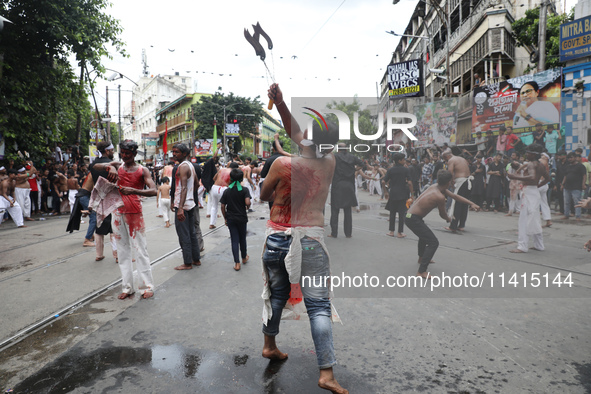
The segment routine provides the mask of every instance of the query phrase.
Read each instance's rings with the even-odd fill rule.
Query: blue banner
[[[577,20],[560,25],[560,60],[561,62],[587,56],[591,56],[591,15]]]

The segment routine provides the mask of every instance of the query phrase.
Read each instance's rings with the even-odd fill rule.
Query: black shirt
[[[564,189],[575,190],[582,190],[584,177],[586,176],[586,169],[584,165],[579,163],[576,163],[567,165],[564,169]]]
[[[220,200],[220,203],[226,205],[226,220],[240,223],[244,223],[248,222],[247,211],[245,200],[247,198],[251,198],[249,191],[245,186],[240,192],[235,185],[233,188],[227,188],[224,192]]]
[[[272,164],[277,158],[283,156],[279,153],[275,153],[269,157],[265,162],[263,169],[261,170],[260,177],[264,179],[267,175],[270,169]]]
[[[362,166],[363,162],[357,157],[353,155],[348,152],[339,152],[334,155],[335,159],[335,171],[333,175],[332,183],[337,183],[341,181],[348,181],[354,184],[355,180],[355,165]]]
[[[103,157],[95,159],[93,163],[90,165],[89,169],[95,186],[100,176],[104,177],[106,180],[108,177],[108,171],[106,170],[98,171],[94,169],[94,165],[98,163],[110,163],[112,160],[105,156],[103,156]]]
[[[384,182],[389,182],[390,194],[390,200],[404,200],[408,199],[410,192],[407,181],[411,180],[410,172],[408,168],[401,165],[397,165],[390,168],[387,172],[383,179]]]
[[[443,169],[444,169],[444,162],[440,160],[434,163],[434,167],[432,175],[432,178],[433,182],[437,180],[437,176],[439,171]]]

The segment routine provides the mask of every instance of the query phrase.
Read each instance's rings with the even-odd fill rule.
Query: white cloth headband
[[[22,167],[17,171],[20,172],[25,172],[26,169],[23,167]]]
[[[0,166],[0,171],[6,170],[5,169],[5,168],[3,165],[1,168]]]
[[[112,143],[107,147],[106,146],[105,150],[114,149],[114,147]]]

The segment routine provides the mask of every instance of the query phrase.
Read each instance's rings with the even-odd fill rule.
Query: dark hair
[[[162,183],[167,183],[171,180],[169,178],[165,176],[166,177],[164,177],[161,179]]]
[[[177,149],[179,151],[184,154],[188,154],[190,151],[189,147],[186,145],[182,143],[177,143],[173,145],[173,149]]]
[[[276,141],[273,141],[273,147],[275,150],[279,150],[278,149],[276,145]],[[282,148],[284,146],[283,141],[279,140],[279,144]]]
[[[242,182],[243,178],[244,178],[244,174],[240,169],[236,168],[234,168],[230,173],[230,181],[233,182],[237,181],[238,182]]]
[[[71,177],[72,176],[74,176],[74,171],[73,169],[69,169],[67,173],[67,175]]]
[[[570,152],[567,154],[567,158],[574,157],[576,157],[576,153],[574,152]]]
[[[18,174],[18,171],[16,169],[12,168],[10,169],[8,169],[7,173],[10,174],[16,174],[14,175]]]
[[[438,174],[437,175],[437,181],[439,185],[444,185],[449,183],[453,178],[451,173],[447,170],[439,170]]]
[[[335,123],[331,121],[327,121],[327,130],[323,130],[318,123],[313,123],[313,127],[312,130],[313,134],[312,139],[315,145],[327,144],[334,145],[338,142],[339,134],[338,127]]]
[[[396,153],[392,156],[394,163],[398,164],[396,163],[398,163],[405,159],[405,155],[401,153]]]
[[[234,169],[238,169],[239,167],[238,163],[234,162],[230,162],[228,166],[229,168]]]
[[[456,156],[458,156],[462,154],[462,152],[460,148],[456,146],[453,146],[449,149],[451,149],[451,153]]]
[[[135,153],[137,153],[138,147],[137,143],[135,141],[127,139],[119,143],[120,150],[121,149],[129,150]]]
[[[527,82],[523,84],[521,88],[523,88],[524,85],[529,84],[537,93],[539,90],[539,86],[536,82],[532,80],[532,81]]]

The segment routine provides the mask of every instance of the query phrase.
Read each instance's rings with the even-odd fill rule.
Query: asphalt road
[[[340,238],[326,240],[331,257],[332,275],[347,286],[336,287],[334,303],[344,324],[334,324],[334,339],[339,365],[334,368],[339,382],[353,393],[427,392],[432,393],[591,393],[590,325],[591,265],[582,245],[591,235],[588,223],[557,223],[543,232],[547,251],[515,255],[507,252],[515,247],[517,218],[490,213],[470,213],[465,235],[453,235],[441,229],[445,224],[434,212],[425,219],[441,241],[430,270],[440,280],[414,286],[412,277],[417,271],[417,238],[408,229],[404,240],[386,236],[388,224],[382,201],[360,192],[361,212],[353,214],[354,232],[352,239]],[[53,218],[16,230],[9,221],[0,227],[0,284],[1,310],[0,341],[12,338],[22,330],[72,305],[68,312],[0,351],[0,389],[12,389],[16,392],[120,392],[303,393],[323,392],[316,387],[318,374],[308,321],[283,321],[277,344],[290,355],[284,363],[271,363],[261,357],[261,250],[268,210],[265,204],[256,204],[249,220],[248,249],[251,260],[240,272],[233,272],[228,230],[222,226],[206,236],[206,253],[201,267],[183,273],[171,269],[181,261],[178,244],[174,227],[167,229],[156,215],[155,199],[148,199],[144,205],[150,254],[157,288],[153,300],[117,300],[118,286],[82,305],[76,303],[120,278],[119,270],[111,257],[95,263],[93,248],[82,248],[83,232],[65,234],[65,218]]]

